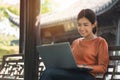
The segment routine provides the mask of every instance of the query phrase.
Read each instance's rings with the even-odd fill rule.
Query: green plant
[[[51,4],[50,0],[44,0],[44,3],[41,4],[41,14],[42,14],[52,11]]]
[[[8,17],[8,16],[5,10],[7,8],[5,6],[1,5],[0,8],[0,20],[1,20],[5,17],[9,18]]]
[[[16,6],[8,6],[7,8],[8,10],[16,15],[19,15],[20,13],[20,9]]]
[[[19,15],[20,14],[20,10],[18,6],[14,5],[0,5],[0,19],[1,21],[4,17],[8,18],[8,13],[7,15],[6,9],[7,9],[16,15]]]
[[[1,46],[0,49],[0,59],[5,55],[11,54],[15,54],[18,53],[19,49],[19,47],[17,46]]]
[[[11,35],[0,34],[0,46],[10,46],[10,43],[11,41],[16,39],[16,37]]]

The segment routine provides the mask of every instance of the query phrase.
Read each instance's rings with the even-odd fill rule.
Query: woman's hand
[[[93,67],[85,65],[77,65],[77,67],[82,68],[88,68],[93,69]]]

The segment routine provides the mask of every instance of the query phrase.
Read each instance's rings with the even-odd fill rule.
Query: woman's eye
[[[79,24],[78,22],[78,27],[84,26],[85,27],[90,26],[87,24]]]
[[[78,26],[81,26],[81,24],[78,24]]]
[[[89,24],[84,24],[84,26],[89,26]]]
[[[83,26],[87,26],[89,25],[85,25]]]

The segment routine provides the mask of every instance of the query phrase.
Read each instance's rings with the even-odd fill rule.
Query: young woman
[[[77,39],[73,41],[72,45],[72,49],[75,60],[78,67],[84,67],[82,66],[88,67],[92,69],[91,71],[80,71],[79,68],[75,69],[69,69],[53,68],[47,68],[42,75],[40,79],[41,80],[95,80],[96,75],[99,74],[104,74],[106,72],[108,64],[109,59],[108,56],[108,46],[106,40],[99,36],[99,38],[96,34],[97,28],[97,19],[95,13],[90,9],[83,9],[78,15],[77,19],[78,21],[78,30],[79,34],[83,37]]]

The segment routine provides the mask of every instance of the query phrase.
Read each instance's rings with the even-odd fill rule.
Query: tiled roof
[[[98,14],[96,15],[100,15],[100,12],[102,15],[103,11],[107,10],[107,7],[108,9],[111,5],[111,7],[116,3],[118,3],[116,2],[120,0],[79,0],[77,1],[71,5],[71,6],[60,12],[61,11],[57,12],[53,12],[42,15],[41,14],[40,21],[41,25],[46,25],[56,23],[63,21],[70,20],[71,19],[75,19],[77,15],[81,9],[89,8],[93,10]]]
[[[95,11],[97,15],[100,15],[108,10],[114,6],[118,1],[120,2],[120,0],[80,0],[79,0],[75,2],[67,8],[66,8],[62,11],[57,12],[53,12],[41,15],[40,14],[40,18],[37,19],[41,19],[37,21],[40,21],[40,24],[43,25],[55,24],[66,21],[67,20],[71,20],[76,19],[77,15],[81,9],[89,8]],[[9,17],[10,21],[14,23],[14,24],[19,26],[19,17],[14,16],[8,13],[9,15]]]

